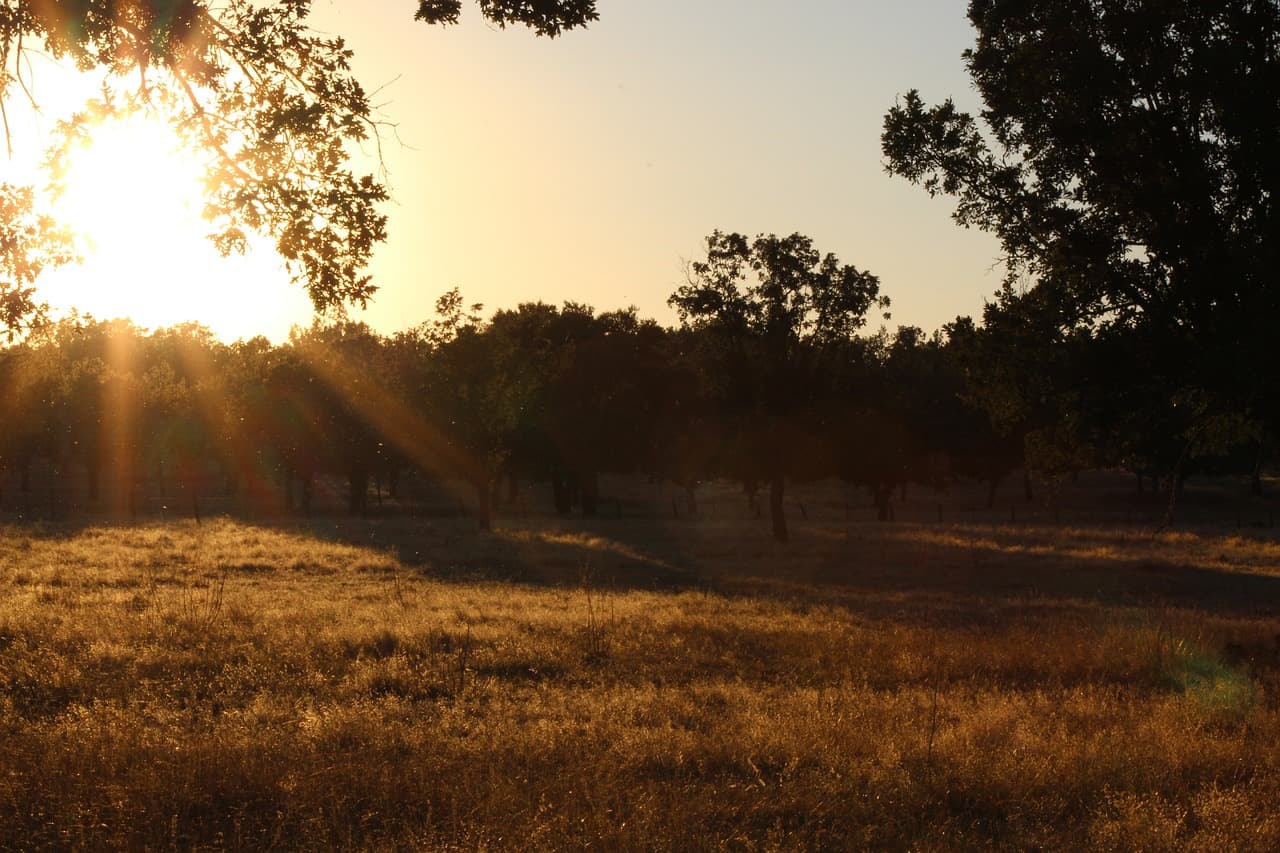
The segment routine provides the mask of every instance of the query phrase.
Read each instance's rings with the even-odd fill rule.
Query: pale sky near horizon
[[[413,21],[413,0],[315,0],[312,21],[316,29],[344,36],[355,53],[354,70],[397,131],[383,140],[391,191],[390,240],[378,250],[371,271],[380,290],[369,310],[352,314],[386,333],[429,319],[436,296],[453,287],[490,310],[532,300],[585,302],[603,310],[635,305],[643,316],[674,323],[666,298],[682,283],[684,262],[695,258],[712,230],[809,234],[819,249],[876,274],[893,304],[891,325],[914,324],[931,331],[960,314],[977,314],[999,284],[998,245],[986,234],[961,229],[949,219],[953,205],[884,172],[878,141],[883,115],[898,95],[915,86],[930,103],[953,96],[964,109],[978,107],[959,54],[973,43],[963,0],[809,0],[787,4],[755,0],[599,0],[600,22],[552,41],[521,29],[497,30],[483,21],[474,2],[466,2],[460,26],[435,29]],[[248,308],[232,336],[260,331],[279,341],[293,322],[308,323],[304,300],[291,291],[271,311]],[[261,293],[286,286],[276,278]]]

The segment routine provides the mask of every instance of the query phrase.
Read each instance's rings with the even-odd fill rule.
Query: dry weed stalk
[[[616,631],[617,621],[613,595],[601,592],[596,588],[594,572],[589,561],[583,564],[581,572],[581,587],[584,593],[586,608],[586,621],[583,632],[586,658],[593,661],[602,660],[608,656],[612,634]]]

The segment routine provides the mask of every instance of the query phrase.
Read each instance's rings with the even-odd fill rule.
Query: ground
[[[1153,533],[1150,506],[1112,499],[1109,515],[1084,511],[1092,503],[1004,503],[989,513],[953,495],[915,494],[892,525],[872,522],[864,499],[848,505],[839,488],[797,492],[791,546],[777,546],[729,487],[708,488],[697,520],[655,498],[647,515],[620,500],[621,517],[559,519],[509,510],[490,535],[465,518],[322,518],[266,524],[228,518],[11,525],[0,532],[0,847],[610,849],[1280,849],[1280,543],[1263,502],[1192,496],[1183,526]]]

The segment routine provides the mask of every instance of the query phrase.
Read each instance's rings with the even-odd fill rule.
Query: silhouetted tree
[[[236,341],[227,347],[220,364],[220,371],[225,385],[227,417],[218,444],[218,452],[227,477],[226,489],[238,497],[252,512],[276,508],[276,483],[285,483],[287,493],[293,483],[279,444],[281,437],[276,431],[276,395],[281,389],[283,377],[275,374],[280,351],[264,337]]]
[[[58,366],[50,360],[49,353],[27,344],[0,350],[0,469],[15,472],[19,475],[21,490],[30,491],[30,468],[32,461],[42,455],[53,455],[57,429],[57,403],[60,380]]]
[[[646,457],[652,427],[667,391],[662,380],[664,331],[652,321],[641,321],[633,309],[596,315],[591,307],[568,302],[560,309],[541,303],[524,303],[514,310],[496,312],[485,334],[493,336],[503,357],[515,361],[507,375],[525,374],[519,390],[524,403],[512,446],[511,468],[551,480],[557,513],[568,513],[576,498],[586,516],[596,515],[601,471],[631,471]]]
[[[353,514],[367,514],[369,485],[374,472],[381,468],[385,441],[379,425],[387,380],[383,370],[382,339],[364,323],[342,322],[313,327],[290,335],[290,347],[299,359],[296,387],[322,468],[345,478],[347,482],[348,509]]]
[[[963,400],[964,379],[942,335],[927,336],[917,327],[903,327],[865,348],[854,368],[855,380],[844,405],[851,410],[848,438],[842,448],[841,474],[870,488],[880,521],[893,520],[892,495],[912,480],[938,487],[944,485],[940,478],[963,468],[976,451],[975,428],[986,424]],[[936,469],[939,455],[950,461],[943,473]]]
[[[533,29],[539,34],[553,38],[565,31],[583,26],[598,19],[595,0],[479,0],[483,16],[501,28],[511,24],[523,24]],[[420,0],[415,18],[434,24],[450,24],[458,22],[463,0]]]
[[[675,483],[684,488],[688,513],[697,515],[697,487],[701,481],[718,476],[740,477],[741,473],[733,464],[726,464],[725,457],[736,458],[729,435],[737,434],[729,425],[730,415],[720,408],[723,388],[719,376],[714,374],[717,363],[706,356],[715,347],[701,343],[705,333],[684,327],[665,334],[662,360],[650,380],[660,385],[662,391],[649,432],[646,468],[655,476]]]
[[[1280,307],[1276,273],[1280,252],[1280,172],[1274,152],[1280,137],[1280,5],[1274,2],[1167,0],[972,0],[968,8],[978,42],[964,57],[985,108],[979,119],[958,110],[951,101],[927,108],[916,91],[910,92],[886,115],[883,146],[890,171],[957,200],[956,221],[988,230],[1001,238],[1012,282],[1027,274],[1061,330],[1119,330],[1138,333],[1150,351],[1149,368],[1163,374],[1158,384],[1197,399],[1198,417],[1206,423],[1235,413],[1275,423],[1280,375],[1270,338]],[[1197,424],[1184,439],[1186,449],[1207,426]]]
[[[987,484],[987,508],[993,507],[996,488],[1014,469],[1035,467],[1049,475],[1075,469],[1083,439],[1078,394],[1089,383],[1079,354],[1091,339],[1088,329],[1065,328],[1037,291],[1020,297],[1008,291],[999,302],[986,305],[981,328],[963,317],[948,326],[949,348],[964,377],[963,395],[969,404],[984,414],[987,426],[975,421],[965,433],[967,440],[954,456],[956,472]]]
[[[165,495],[168,481],[179,487],[190,502],[190,510],[199,517],[199,493],[212,465],[220,461],[220,446],[224,440],[232,414],[228,408],[230,399],[221,367],[223,348],[208,329],[192,322],[154,331],[142,341],[141,389],[142,395],[141,430],[142,457],[153,467],[161,494]]]
[[[869,309],[888,306],[888,300],[880,296],[877,277],[814,250],[811,239],[798,234],[783,238],[763,234],[751,240],[742,235],[716,232],[707,239],[707,259],[690,264],[689,281],[669,299],[685,326],[700,331],[714,365],[712,372],[720,377],[719,401],[724,413],[740,416],[760,438],[762,472],[770,485],[770,515],[774,538],[784,543],[789,538],[783,506],[786,479],[807,449],[788,439],[806,408],[821,396],[824,357],[846,345],[865,321]]]
[[[436,302],[442,318],[433,330],[434,345],[420,392],[423,407],[450,451],[450,473],[470,483],[477,497],[477,517],[482,530],[491,528],[493,492],[497,478],[506,469],[523,436],[537,399],[542,378],[539,354],[531,350],[513,349],[503,335],[496,334],[477,317],[478,305],[469,313],[460,312],[461,302],[455,291]]]

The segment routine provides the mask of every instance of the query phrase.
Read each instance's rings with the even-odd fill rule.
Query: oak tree
[[[866,321],[870,309],[888,307],[888,299],[879,295],[879,281],[874,275],[840,263],[834,254],[820,254],[806,235],[760,235],[752,240],[741,234],[716,231],[707,240],[707,258],[690,264],[688,282],[668,299],[685,327],[702,331],[719,378],[722,413],[740,418],[757,437],[762,478],[770,483],[770,510],[773,535],[780,542],[789,540],[783,505],[786,479],[803,460],[805,452],[794,433],[804,411],[821,395],[825,360],[846,347]]]
[[[950,99],[931,107],[913,90],[886,115],[882,141],[889,171],[958,201],[955,219],[999,236],[1010,273],[1006,299],[1028,278],[1064,333],[1131,330],[1159,348],[1150,362],[1168,381],[1210,400],[1205,417],[1228,408],[1256,410],[1275,420],[1280,380],[1269,341],[1280,310],[1280,217],[1280,164],[1274,155],[1280,136],[1280,2],[1264,0],[971,0],[968,13],[978,40],[964,59],[984,106],[978,116],[961,111]]]

